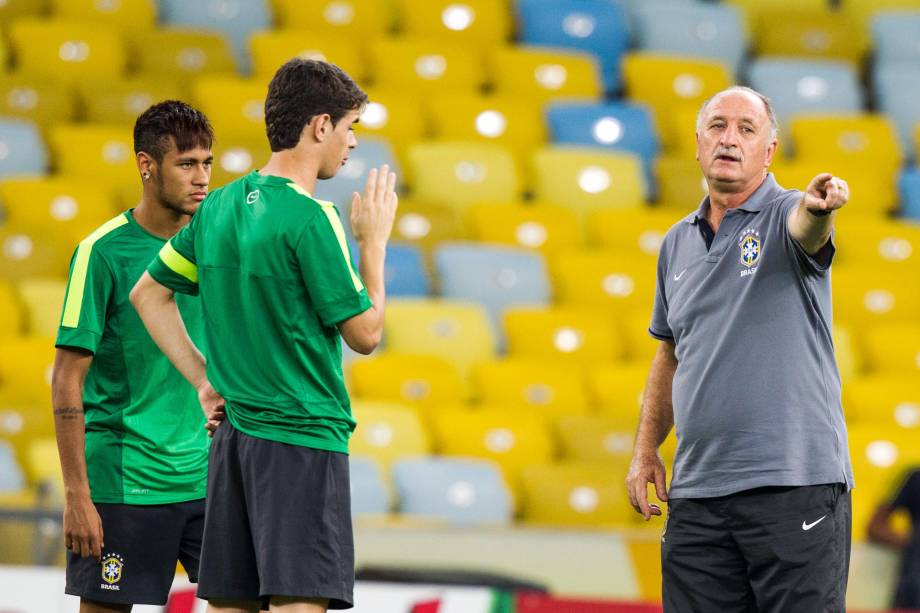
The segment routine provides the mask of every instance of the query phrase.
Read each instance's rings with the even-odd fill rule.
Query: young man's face
[[[357,141],[353,128],[354,124],[358,122],[360,110],[351,110],[337,122],[329,135],[325,144],[324,162],[319,170],[318,179],[331,179],[347,161],[350,150],[356,147]],[[330,121],[329,126],[333,126]]]
[[[192,215],[207,195],[211,172],[212,155],[210,150],[199,146],[182,152],[177,151],[173,139],[171,145],[160,163],[154,166],[152,173],[152,180],[157,192],[157,197],[166,208],[184,215]]]

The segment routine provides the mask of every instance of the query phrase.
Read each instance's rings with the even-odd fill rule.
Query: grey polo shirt
[[[653,337],[675,341],[678,364],[673,383],[674,418],[678,443],[669,495],[673,498],[714,497],[763,486],[793,486],[840,482],[852,487],[853,482],[832,339],[830,268],[834,247],[832,242],[821,252],[823,263],[808,255],[788,233],[787,218],[801,198],[801,192],[781,188],[770,174],[742,206],[727,212],[708,251],[698,225],[710,206],[708,196],[696,211],[673,226],[666,235],[659,254],[656,292],[650,331]]]

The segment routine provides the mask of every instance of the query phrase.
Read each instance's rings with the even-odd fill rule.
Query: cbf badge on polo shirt
[[[757,269],[757,264],[760,258],[762,250],[762,245],[760,235],[756,229],[748,228],[741,233],[741,237],[739,241],[740,255],[740,261],[745,268],[740,271],[740,276],[742,277],[754,274]]]

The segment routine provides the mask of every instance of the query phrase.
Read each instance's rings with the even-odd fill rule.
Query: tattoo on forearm
[[[64,420],[71,420],[80,419],[83,414],[83,409],[76,407],[62,407],[60,408],[54,408],[53,412],[55,416],[61,417]]]

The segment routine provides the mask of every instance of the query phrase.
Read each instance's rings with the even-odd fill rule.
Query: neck
[[[306,155],[296,148],[273,153],[264,167],[259,171],[262,176],[276,176],[288,179],[294,182],[311,194],[314,193],[319,170],[319,161],[316,157]]]
[[[706,214],[707,220],[712,227],[713,231],[717,231],[721,222],[728,210],[737,208],[746,202],[749,197],[758,189],[765,179],[766,175],[754,180],[741,191],[733,191],[729,192],[720,190],[718,184],[711,184],[709,191],[709,206]]]
[[[140,202],[133,212],[134,220],[146,231],[161,238],[168,239],[172,237],[189,222],[190,216],[180,213],[168,208],[144,191]]]

